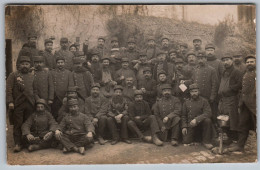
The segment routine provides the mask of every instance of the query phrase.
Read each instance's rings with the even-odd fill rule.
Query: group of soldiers
[[[61,145],[64,153],[72,151],[84,154],[87,146],[92,144],[95,139],[103,146],[110,138],[112,146],[120,141],[131,144],[131,137],[136,137],[144,142],[153,143],[158,146],[162,146],[164,142],[170,140],[171,145],[176,146],[181,142],[185,144],[200,142],[208,149],[213,148],[213,140],[218,138],[218,132],[217,115],[229,115],[229,127],[224,130],[230,140],[229,151],[242,151],[250,130],[256,130],[256,59],[255,55],[248,55],[225,53],[220,57],[216,56],[214,44],[206,44],[202,50],[202,41],[199,37],[193,40],[193,48],[189,48],[185,42],[173,47],[170,46],[168,37],[162,37],[160,45],[156,45],[155,40],[152,36],[147,39],[147,47],[142,50],[137,49],[136,38],[130,37],[127,42],[127,47],[120,47],[118,37],[111,37],[111,50],[105,46],[106,38],[102,37],[98,38],[97,46],[88,50],[88,42],[84,43],[81,52],[79,43],[69,44],[68,38],[60,38],[60,50],[53,52],[53,39],[46,39],[44,43],[45,48],[43,52],[37,49],[37,35],[31,35],[21,49],[16,64],[18,70],[8,75],[6,88],[7,102],[10,122],[14,125],[13,136],[15,145],[14,152],[19,152],[24,147],[32,151]]]

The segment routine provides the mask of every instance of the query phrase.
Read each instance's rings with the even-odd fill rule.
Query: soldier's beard
[[[169,98],[170,97],[170,93],[165,93],[164,96],[165,98]]]
[[[255,66],[251,65],[249,65],[248,64],[247,69],[251,71],[255,69]]]
[[[21,70],[22,73],[28,73],[29,72],[29,68],[25,67],[22,67]]]
[[[198,97],[198,95],[191,95],[192,99],[197,99]]]
[[[42,66],[38,66],[40,65],[36,66],[36,70],[39,71],[43,70],[42,69]]]
[[[236,59],[234,61],[235,64],[240,64],[242,62],[240,60]]]
[[[113,100],[115,104],[116,103],[117,104],[118,103],[122,103],[123,101],[123,97],[121,96],[114,96]]]

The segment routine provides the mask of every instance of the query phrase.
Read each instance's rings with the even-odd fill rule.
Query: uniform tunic
[[[35,71],[34,78],[33,86],[34,94],[36,100],[41,99],[45,99],[46,101],[51,100],[53,100],[54,89],[53,86],[53,82],[49,74],[49,71],[45,70],[41,70],[43,71]]]
[[[151,106],[155,103],[156,97],[156,81],[153,79],[143,79],[145,80],[138,81],[138,89],[145,88],[146,92],[143,95],[144,100],[148,102],[150,105]]]
[[[107,114],[108,108],[108,100],[103,97],[100,97],[94,98],[92,96],[88,97],[85,101],[85,111],[86,115],[88,115],[92,121],[93,118],[98,118],[98,120],[101,116],[105,116]]]
[[[219,82],[219,80],[220,80],[224,70],[224,66],[222,62],[214,56],[215,57],[208,57],[207,60],[208,65],[212,67],[216,70],[218,80],[216,81]]]
[[[127,86],[123,88],[123,95],[127,100],[128,103],[130,103],[134,101],[134,93],[135,89],[134,91],[133,87],[127,87]]]
[[[45,62],[45,66],[51,70],[55,68],[56,66],[56,60],[54,55],[50,52],[45,50],[43,53],[43,55]]]

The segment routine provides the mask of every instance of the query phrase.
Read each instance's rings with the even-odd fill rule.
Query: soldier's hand
[[[136,116],[136,117],[134,118],[138,120],[142,118],[140,116]]]
[[[47,141],[51,139],[53,135],[53,132],[49,132],[44,136],[43,140]]]
[[[167,117],[166,116],[163,120],[163,123],[167,123],[169,118]]]
[[[61,138],[62,132],[60,130],[56,130],[55,132],[55,136],[57,140],[61,140]]]
[[[93,122],[96,123],[98,122],[98,119],[97,118],[93,118]]]
[[[33,141],[34,140],[34,136],[31,134],[29,134],[26,136],[28,141]]]
[[[141,88],[141,91],[144,93],[146,93],[146,89],[145,88]]]
[[[161,132],[164,132],[166,129],[166,127],[164,126],[161,127]]]
[[[126,77],[122,76],[121,75],[120,80],[124,80],[125,78]]]
[[[48,100],[48,103],[49,105],[53,103],[53,101],[52,100]]]
[[[9,107],[10,110],[14,110],[14,104],[13,103],[9,103],[8,107]]]
[[[187,128],[183,128],[182,130],[182,134],[185,135],[187,135]]]
[[[88,132],[86,136],[88,138],[93,138],[93,136],[92,132]]]
[[[197,123],[196,119],[193,119],[190,123],[191,126],[194,127],[198,124]]]
[[[133,86],[133,89],[136,90],[136,86]]]

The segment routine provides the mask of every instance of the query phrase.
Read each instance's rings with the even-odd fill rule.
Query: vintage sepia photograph
[[[200,4],[76,4],[72,5],[58,4],[38,4],[34,5],[16,4],[6,4],[5,11],[6,121],[6,145],[7,165],[71,165],[80,164],[84,165],[99,164],[183,164],[218,163],[257,163],[256,102],[256,4]]]

